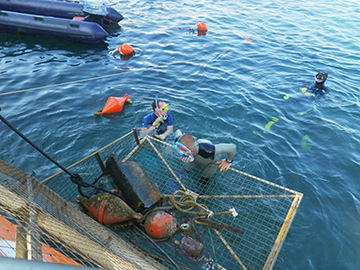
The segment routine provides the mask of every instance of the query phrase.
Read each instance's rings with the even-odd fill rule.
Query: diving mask
[[[327,76],[327,75],[326,73],[321,71],[320,73],[319,71],[319,73],[315,75],[315,80],[319,83],[325,81],[325,80]]]
[[[158,109],[159,116],[165,120],[167,119],[167,113],[164,117],[160,112],[161,111],[167,112],[169,108],[169,105],[165,103],[165,105],[160,109],[159,110],[158,103],[158,96],[156,93],[155,102],[157,111]]]
[[[166,104],[160,109],[159,110],[166,112],[169,110],[169,104],[164,103]]]
[[[179,142],[176,142],[173,146],[174,148],[181,157],[183,159],[185,159],[185,161],[190,162],[194,161],[194,157],[190,150],[185,146]]]

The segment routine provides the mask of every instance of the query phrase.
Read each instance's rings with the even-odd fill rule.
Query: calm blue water
[[[155,95],[169,102],[175,119],[175,127],[216,142],[233,142],[239,148],[232,167],[303,193],[304,197],[274,269],[360,269],[360,157],[359,153],[360,131],[359,72],[360,54],[360,4],[354,0],[344,0],[334,4],[324,0],[314,1],[227,1],[129,1],[107,0],[107,4],[123,14],[122,29],[99,45],[80,44],[75,42],[0,33],[0,94],[41,87],[40,89],[0,96],[1,114],[42,149],[64,166],[68,166],[140,125],[142,117],[151,111],[150,104]],[[0,122],[0,158],[29,173],[41,180],[59,171],[5,125]],[[303,96],[298,88],[311,81],[320,69],[330,73],[326,84],[331,90],[331,95],[326,99],[314,101]],[[125,106],[122,114],[111,118],[94,118],[94,112],[103,107],[109,96],[122,96],[127,92],[135,104]],[[127,42],[135,48],[137,55],[128,61],[115,60],[108,52]],[[196,32],[189,31],[199,20],[207,23],[209,30],[206,36],[197,36]],[[273,118],[277,119],[270,129],[264,128]],[[284,100],[283,95],[291,95],[290,99]]]

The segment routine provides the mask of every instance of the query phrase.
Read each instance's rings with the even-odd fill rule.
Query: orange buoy
[[[155,211],[146,215],[144,224],[146,233],[151,237],[159,239],[172,236],[176,231],[177,227],[177,223],[175,217],[163,211]]]
[[[125,44],[121,45],[119,48],[118,46],[118,51],[119,51],[121,55],[127,56],[128,55],[132,55],[134,53],[134,49],[131,46],[127,44]]]
[[[108,193],[99,194],[91,198],[84,198],[80,196],[77,196],[77,202],[81,205],[85,207],[96,219],[100,224],[106,225],[118,223],[134,219],[138,220],[142,218],[142,215],[134,211],[120,198],[116,196],[112,195]]]
[[[203,22],[201,22],[197,24],[197,30],[200,31],[205,31],[206,32],[208,30],[207,25]]]
[[[126,93],[124,97],[109,97],[103,109],[96,112],[95,115],[98,116],[102,115],[103,114],[118,113],[119,111],[120,113],[123,108],[125,102],[129,99],[130,95],[129,95]],[[131,102],[132,101],[128,102],[131,103]]]

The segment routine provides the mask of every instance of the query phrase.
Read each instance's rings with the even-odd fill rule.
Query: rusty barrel
[[[120,158],[117,154],[113,154],[109,156],[106,162],[106,167],[113,180],[115,184],[121,192],[126,202],[134,211],[142,213],[147,209],[154,205],[158,202],[160,202],[161,196],[160,192],[154,183],[149,177],[142,166],[135,162],[131,161],[122,162]]]

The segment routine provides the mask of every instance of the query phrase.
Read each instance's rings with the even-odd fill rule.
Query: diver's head
[[[315,81],[317,85],[323,85],[327,79],[328,75],[329,74],[323,71],[321,71],[315,75]]]
[[[192,135],[188,134],[183,134],[179,139],[174,145],[174,147],[177,152],[182,158],[183,161],[186,162],[190,162],[194,161],[194,155],[196,151],[196,141],[194,137]]]
[[[169,107],[169,105],[162,100],[158,99],[155,99],[152,103],[152,107],[155,114],[158,118],[159,116],[161,117],[165,120],[167,118],[167,114]]]
[[[196,141],[194,137],[192,135],[188,134],[184,134],[177,140],[184,145],[193,153],[195,153],[196,147]]]

